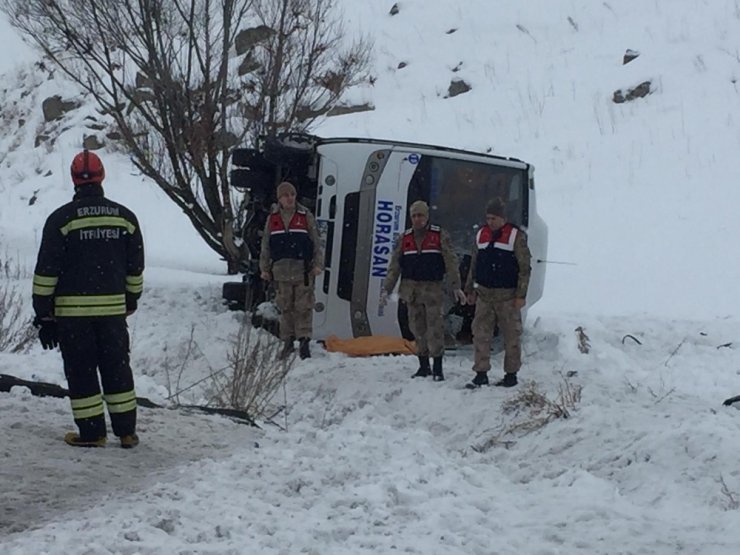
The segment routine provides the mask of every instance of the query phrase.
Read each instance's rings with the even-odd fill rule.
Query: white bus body
[[[491,198],[500,197],[507,203],[507,219],[527,232],[532,256],[532,274],[526,305],[531,307],[543,294],[547,243],[547,226],[537,213],[532,165],[519,160],[435,146],[387,140],[342,138],[325,139],[293,135],[272,144],[263,154],[258,150],[250,151],[252,160],[263,156],[267,163],[258,171],[254,162],[239,178],[245,189],[265,189],[259,194],[261,210],[266,211],[270,202],[274,202],[275,183],[286,178],[297,186],[299,201],[308,205],[315,214],[325,254],[325,271],[315,281],[314,339],[322,339],[334,335],[342,338],[372,335],[410,336],[404,318],[404,307],[391,302],[381,307],[380,298],[393,247],[400,234],[409,227],[408,206],[416,200],[424,200],[430,205],[430,221],[449,232],[456,252],[461,261],[461,274],[466,275],[475,232],[485,221],[484,207]],[[467,311],[453,305],[452,296],[448,295],[449,315],[459,323],[451,328],[458,332]],[[255,184],[254,176],[268,169],[273,164],[276,172],[270,183]],[[253,304],[262,299],[247,293]],[[252,276],[246,283],[258,283]]]

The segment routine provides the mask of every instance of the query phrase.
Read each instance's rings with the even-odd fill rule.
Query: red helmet
[[[92,183],[101,184],[105,176],[105,171],[101,159],[93,152],[91,152],[86,149],[75,156],[71,165],[71,176],[75,186],[83,184]]]

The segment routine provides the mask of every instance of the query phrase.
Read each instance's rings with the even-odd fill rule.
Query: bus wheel
[[[225,282],[222,287],[222,297],[230,310],[246,310],[249,301],[248,296],[249,291],[245,283],[241,282]]]
[[[279,320],[270,318],[264,318],[261,314],[254,312],[252,314],[251,321],[253,328],[261,328],[263,329],[277,338],[280,338]]]

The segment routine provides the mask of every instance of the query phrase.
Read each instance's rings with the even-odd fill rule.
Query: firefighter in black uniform
[[[105,404],[109,412],[112,429],[124,448],[135,447],[139,441],[136,431],[136,397],[133,377],[129,362],[129,339],[126,317],[134,312],[143,289],[144,254],[142,236],[136,216],[127,208],[104,197],[102,185],[105,173],[101,160],[95,153],[86,150],[75,156],[70,168],[75,190],[73,200],[54,211],[46,220],[33,280],[33,303],[40,340],[46,350],[60,345],[70,394],[73,416],[79,431],[66,434],[64,442],[73,446],[98,447],[106,444]],[[98,378],[98,371],[102,385],[102,396]]]

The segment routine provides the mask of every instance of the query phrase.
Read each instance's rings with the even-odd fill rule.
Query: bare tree
[[[249,322],[245,320],[231,344],[231,349],[228,355],[228,365],[223,372],[215,372],[210,375],[211,382],[206,394],[210,404],[218,407],[234,409],[245,412],[254,417],[265,417],[268,410],[274,412],[273,400],[295,362],[295,355],[281,359],[280,354],[282,343],[272,335],[260,330],[255,330]]]
[[[249,118],[259,127],[253,134],[272,136],[285,130],[304,131],[319,117],[331,110],[347,89],[366,80],[372,45],[363,37],[344,48],[345,33],[341,20],[335,11],[335,0],[255,0],[254,10],[261,29],[265,30],[269,37],[245,58],[261,68],[246,79],[247,102],[244,106],[247,115],[258,114],[257,118]]]
[[[229,272],[236,272],[242,254],[234,230],[244,198],[228,187],[228,160],[232,146],[254,142],[259,134],[305,129],[341,97],[345,90],[363,78],[368,62],[369,44],[363,40],[348,44],[338,17],[332,18],[335,0],[0,0],[12,24],[36,43],[46,56],[95,100],[101,112],[111,117],[136,167],[153,181],[180,207],[209,246],[227,260]]]
[[[32,327],[31,318],[27,315],[26,302],[27,297],[23,293],[21,287],[29,278],[27,270],[16,261],[6,255],[0,257],[0,352],[8,352],[17,353],[26,352],[37,337],[37,331]]]

